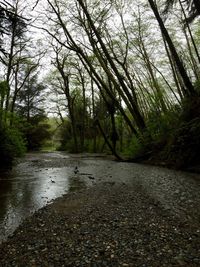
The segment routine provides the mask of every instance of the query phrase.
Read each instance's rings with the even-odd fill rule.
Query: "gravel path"
[[[29,217],[22,223],[8,240],[0,245],[0,267],[10,266],[17,267],[60,267],[64,266],[79,267],[107,267],[111,266],[152,267],[169,267],[173,266],[200,267],[200,175],[178,172],[161,168],[129,163],[119,163],[107,160],[84,158],[58,160],[61,166],[70,166],[73,170],[77,165],[79,171],[72,180],[90,181],[91,185],[79,191],[71,192],[57,199],[52,203],[36,212],[33,216]],[[49,168],[58,164],[54,158],[53,161],[41,160],[32,162],[36,165],[40,164],[40,168]]]
[[[105,182],[89,189],[74,193],[70,193],[63,197],[58,199],[52,204],[40,210],[27,220],[16,230],[14,234],[7,242],[2,244],[0,248],[0,266],[35,266],[39,267],[76,266],[106,266],[132,266],[151,267],[155,266],[159,267],[164,266],[168,267],[173,266],[200,266],[200,223],[197,221],[192,223],[189,219],[180,220],[180,218],[165,209],[142,191],[140,187]]]

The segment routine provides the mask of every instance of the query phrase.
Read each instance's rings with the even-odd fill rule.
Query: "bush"
[[[51,135],[50,131],[50,127],[49,125],[45,123],[40,123],[42,124],[34,125],[29,125],[28,130],[27,128],[25,133],[27,141],[27,146],[28,150],[40,150],[45,142],[46,140],[50,139]]]
[[[168,165],[178,168],[186,168],[189,166],[196,165],[194,164],[199,164],[200,160],[200,118],[195,118],[197,119],[194,119],[189,122],[183,122],[179,128],[173,132],[173,134],[169,140],[163,151],[161,156],[165,158],[165,159],[168,163]]]
[[[149,112],[148,116],[147,127],[150,134],[153,140],[153,141],[160,142],[160,141],[163,142],[163,139],[167,139],[169,134],[175,129],[180,122],[181,107],[177,105],[173,105],[175,106],[171,107],[172,108],[164,113],[158,113],[155,111],[153,111]]]
[[[60,146],[56,149],[59,151],[66,151],[70,153],[75,153],[74,142],[74,140],[72,139],[68,139],[66,140],[62,139],[61,142]]]
[[[152,147],[152,152],[150,156],[151,162],[156,163],[162,163],[170,167],[181,169],[185,169],[190,166],[195,165],[200,163],[200,101],[199,96],[195,98],[186,99],[182,102],[182,106],[177,108],[175,107],[170,111],[163,115],[157,117],[153,116],[152,117],[148,125],[151,132],[153,138]]]
[[[129,158],[135,158],[139,156],[142,152],[143,151],[143,147],[139,140],[134,136],[130,139],[132,140],[127,141],[126,146],[125,144],[125,149],[123,151],[124,156],[128,157]]]
[[[3,167],[11,166],[15,157],[21,156],[25,153],[26,149],[25,143],[21,133],[16,129],[12,129],[14,128],[9,129],[5,127],[1,127],[0,130],[0,166]]]

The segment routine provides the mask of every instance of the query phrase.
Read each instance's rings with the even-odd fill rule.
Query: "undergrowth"
[[[165,114],[160,114],[156,117],[154,112],[149,113],[148,126],[148,134],[144,133],[140,139],[133,138],[130,143],[129,150],[129,155],[132,155],[133,160],[137,161],[144,160],[156,164],[160,164],[179,169],[185,169],[194,165],[200,164],[200,99],[197,97],[183,102],[181,107],[179,106],[175,106]],[[148,139],[150,135],[152,139]]]

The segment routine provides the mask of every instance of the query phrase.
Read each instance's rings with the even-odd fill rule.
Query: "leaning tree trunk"
[[[179,3],[184,16],[185,24],[186,28],[187,27],[191,40],[192,43],[197,57],[198,59],[199,64],[200,62],[200,57],[195,41],[193,37],[191,29],[189,23],[188,23],[186,14],[182,3],[181,0],[179,0]]]
[[[77,137],[76,124],[74,115],[73,100],[70,95],[69,90],[69,77],[64,75],[63,78],[65,86],[65,94],[68,102],[68,106],[69,114],[71,122],[72,130],[73,135],[74,143],[75,152],[77,153],[78,151],[78,144]]]
[[[194,5],[196,10],[198,14],[199,16],[200,14],[200,1],[198,0],[193,0]]]
[[[87,19],[89,25],[94,34],[90,36],[90,42],[92,46],[93,44],[93,51],[97,57],[99,61],[99,62],[106,73],[112,81],[119,93],[123,96],[124,100],[128,99],[128,103],[129,101],[131,105],[130,111],[131,110],[134,117],[136,123],[141,132],[142,132],[146,129],[146,125],[144,119],[137,106],[130,92],[129,93],[129,89],[124,81],[122,76],[113,60],[111,55],[104,42],[103,41],[99,32],[95,25],[95,23],[92,19],[83,0],[77,0],[77,1],[80,5]],[[106,67],[104,61],[105,57],[115,75],[116,79],[115,79],[110,70]],[[97,39],[101,49],[100,49],[96,46],[94,46],[94,42],[95,44]],[[94,38],[95,35],[96,38]]]
[[[195,96],[196,94],[195,90],[191,81],[188,76],[183,64],[179,56],[166,28],[156,6],[153,0],[148,0],[154,14],[156,18],[159,25],[161,31],[167,43],[171,53],[173,57],[176,64],[178,70],[180,74],[186,89],[185,94],[186,92],[186,96]]]
[[[105,142],[108,146],[114,156],[119,160],[121,160],[121,157],[119,156],[114,148],[109,141],[104,131],[103,130],[103,129],[98,119],[97,118],[96,122],[103,137],[105,141]]]
[[[76,52],[79,58],[87,70],[87,72],[93,77],[91,77],[95,82],[99,88],[100,89],[102,88],[101,87],[106,89],[109,96],[110,94],[111,98],[113,97],[109,91],[109,89],[100,76],[93,65],[92,65],[91,61],[88,56],[85,52],[75,41],[67,28],[65,23],[64,23],[58,10],[54,7],[52,3],[48,0],[49,5],[50,5],[57,16],[57,17],[64,32],[67,38],[67,45],[64,43],[61,44],[66,47],[68,50],[70,46],[70,49]],[[116,105],[117,107],[120,111],[128,125],[132,131],[136,136],[138,136],[138,132],[133,125],[130,118],[129,118],[121,105],[116,101]],[[56,39],[56,37],[52,35],[51,36]],[[142,127],[144,128],[145,124],[144,126],[142,122]],[[120,87],[120,85],[117,86]]]
[[[90,74],[91,79],[91,83],[92,99],[92,116],[94,120],[95,114],[95,103],[94,88],[94,83],[92,78],[92,74]],[[95,124],[93,122],[93,152],[96,153],[97,141],[97,136],[96,131],[97,129]]]

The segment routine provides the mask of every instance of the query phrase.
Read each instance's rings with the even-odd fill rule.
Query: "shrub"
[[[45,123],[41,123],[37,125],[32,125],[30,124],[25,133],[27,141],[27,146],[28,150],[40,150],[45,142],[46,140],[50,139],[51,135],[50,128],[49,124]]]
[[[195,118],[197,119],[194,119],[189,122],[183,122],[179,128],[173,132],[173,135],[172,135],[162,153],[162,156],[164,156],[169,165],[170,165],[177,168],[186,168],[189,166],[194,165],[200,162],[200,137],[199,139],[200,133],[200,118]]]
[[[128,140],[125,146],[125,148],[123,152],[123,154],[127,157],[135,160],[135,159],[140,157],[141,156],[145,154],[145,142],[143,137],[143,143],[141,139],[142,138],[136,138],[138,137],[134,136],[129,140]]]
[[[25,143],[21,133],[16,129],[11,128],[11,129],[6,128],[8,127],[1,127],[0,130],[0,166],[3,167],[11,166],[15,157],[21,156],[25,153],[26,149]]]

